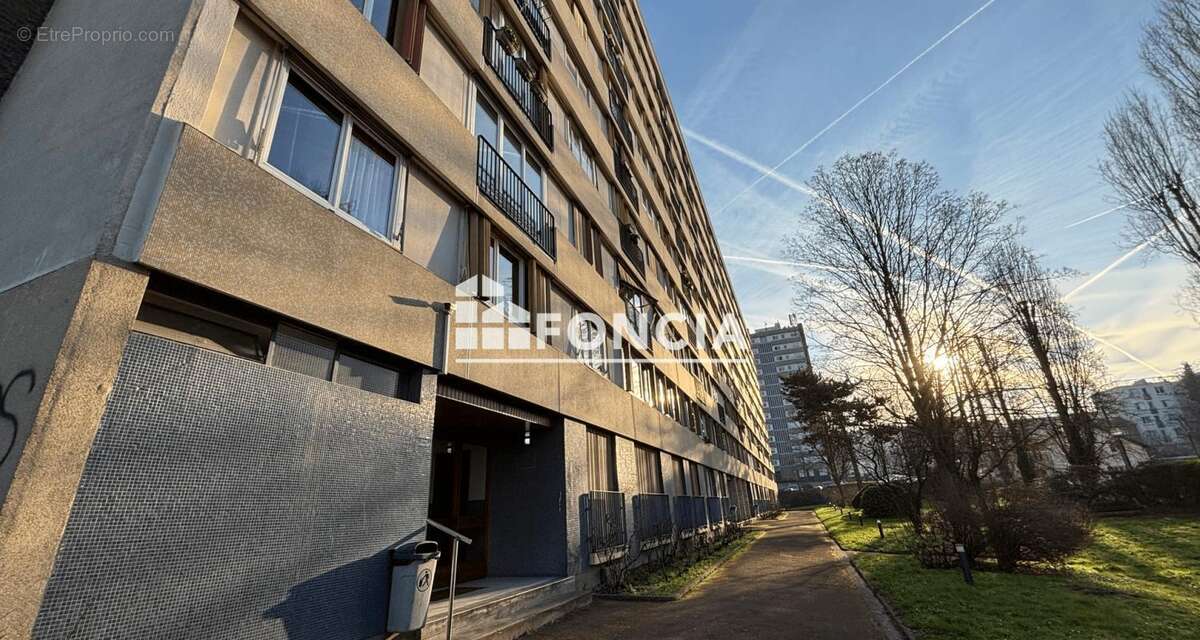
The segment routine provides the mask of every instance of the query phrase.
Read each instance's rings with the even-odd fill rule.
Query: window
[[[593,491],[618,491],[616,472],[614,439],[612,435],[595,429],[588,429],[589,488]]]
[[[501,290],[492,298],[491,303],[499,308],[509,319],[519,323],[528,323],[529,315],[525,308],[526,275],[524,262],[517,253],[497,239],[493,239],[491,247],[490,273],[493,280],[500,284]]]
[[[415,69],[420,69],[422,45],[426,22],[425,15],[427,0],[349,0],[352,5],[361,12],[379,34]]]
[[[396,9],[396,0],[349,0],[361,12],[362,12],[378,33],[390,42],[393,38]]]
[[[576,356],[602,375],[608,375],[609,369],[607,350],[608,341],[605,332],[606,326],[595,318],[577,316],[572,323],[572,331],[578,331],[577,344],[578,352]]]
[[[402,175],[401,158],[382,144],[299,75],[288,72],[275,120],[265,164],[287,179],[371,232],[389,241],[399,240],[400,216],[397,205]]]
[[[639,493],[646,494],[664,493],[660,457],[657,450],[639,444],[636,448],[636,464],[638,479],[638,487]]]
[[[278,114],[268,162],[297,182],[322,198],[328,199],[331,194],[334,170],[342,125],[342,114],[299,77],[290,77],[287,83]]]
[[[341,191],[339,206],[345,211],[364,223],[368,228],[380,235],[387,236],[394,199],[397,171],[394,157],[389,158],[388,153],[377,145],[374,141],[355,130],[351,141],[344,184]]]
[[[475,135],[484,137],[500,154],[504,161],[521,179],[525,186],[529,188],[540,201],[545,202],[546,196],[542,165],[522,139],[515,128],[510,128],[505,118],[481,93],[476,93],[475,123]],[[506,190],[512,190],[508,195],[518,202],[525,201],[525,194],[519,190],[522,186],[507,180],[503,182]]]

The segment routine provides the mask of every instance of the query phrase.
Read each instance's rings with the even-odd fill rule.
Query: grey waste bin
[[[416,630],[422,628],[426,621],[437,561],[440,556],[437,542],[429,540],[391,549],[391,589],[388,616],[387,630],[395,632]]]

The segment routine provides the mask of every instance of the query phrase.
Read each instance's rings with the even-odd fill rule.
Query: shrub
[[[1133,470],[1117,473],[1101,486],[1094,504],[1097,508],[1112,509],[1120,506],[1139,507],[1200,508],[1200,461],[1193,461],[1144,465]]]
[[[1048,493],[1021,487],[1009,487],[999,492],[995,500],[982,514],[987,546],[995,556],[999,570],[1012,572],[1022,563],[1046,563],[1061,564],[1072,554],[1080,550],[1089,541],[1091,524],[1086,510],[1073,501],[1055,497]]]
[[[904,502],[910,499],[907,492],[902,487],[890,485],[867,485],[853,499],[852,506],[861,510],[865,518],[876,518],[893,517],[904,513]]]

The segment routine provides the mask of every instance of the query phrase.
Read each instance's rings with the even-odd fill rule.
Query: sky
[[[844,154],[881,149],[934,165],[945,187],[962,192],[979,191],[1009,202],[1025,227],[1025,241],[1051,268],[1069,268],[1080,274],[1058,283],[1064,295],[1089,281],[1135,247],[1123,237],[1124,215],[1120,209],[1075,226],[1067,226],[1123,204],[1099,175],[1104,122],[1129,88],[1154,88],[1138,60],[1139,33],[1155,12],[1152,0],[844,0],[640,0],[642,8],[741,307],[751,330],[785,320],[794,312],[792,280],[798,268],[786,264],[785,243],[809,197],[794,187]],[[1143,251],[1126,260],[1069,297],[1081,325],[1100,340],[1114,381],[1174,374],[1183,361],[1200,361],[1200,325],[1178,307],[1178,295],[1187,273],[1180,260]],[[810,344],[819,368],[821,331],[810,328]],[[772,179],[763,174],[782,162]]]

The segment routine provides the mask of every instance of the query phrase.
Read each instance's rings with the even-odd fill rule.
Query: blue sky
[[[1132,248],[1122,239],[1123,213],[1118,211],[1068,229],[1066,225],[1120,205],[1095,168],[1103,154],[1102,123],[1128,88],[1153,86],[1140,68],[1137,52],[1141,28],[1154,14],[1151,0],[994,0],[981,11],[987,0],[840,1],[796,0],[717,1],[643,0],[641,6],[676,109],[743,310],[752,329],[783,319],[792,311],[791,266],[776,263],[808,197],[775,180],[764,180],[742,196],[734,198],[762,174],[752,166],[773,166],[783,160],[949,32],[956,30],[776,171],[783,178],[803,182],[817,166],[830,164],[843,153],[882,149],[934,164],[949,189],[982,191],[1010,202],[1026,227],[1026,243],[1045,256],[1048,266],[1076,269],[1082,276],[1059,283],[1064,295],[1104,269]],[[1183,360],[1200,361],[1200,327],[1177,307],[1178,290],[1187,273],[1177,260],[1144,253],[1121,264],[1069,299],[1085,327],[1137,359],[1105,346],[1113,379],[1144,377],[1175,371]]]

